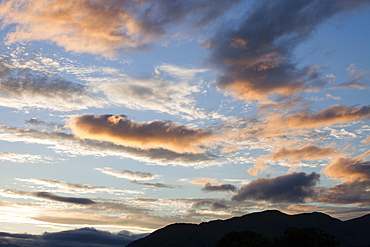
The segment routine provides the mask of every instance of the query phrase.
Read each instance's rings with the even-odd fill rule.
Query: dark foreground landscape
[[[258,213],[254,213],[226,220],[219,220],[198,224],[172,224],[156,231],[146,237],[133,242],[127,247],[165,247],[169,246],[178,247],[214,247],[224,235],[230,232],[239,232],[248,230],[260,234],[264,237],[271,239],[277,238],[284,233],[284,230],[292,227],[299,228],[314,228],[330,235],[337,241],[339,241],[339,246],[350,246],[355,247],[366,246],[370,246],[370,215],[366,215],[362,217],[346,221],[339,220],[322,213],[309,213],[293,215],[289,215],[276,211],[266,211]],[[285,247],[291,246],[295,245],[285,245]],[[236,244],[231,246],[241,246]],[[299,247],[304,247],[300,243]]]
[[[54,233],[47,233],[40,235],[20,234],[0,233],[0,246],[17,247],[80,247],[84,246],[93,247],[123,246],[132,247],[211,247],[252,246],[260,247],[267,246],[282,246],[286,247],[295,246],[303,247],[307,246],[314,247],[336,246],[361,247],[370,246],[370,214],[346,221],[342,221],[322,213],[308,213],[293,215],[288,215],[278,211],[272,210],[246,215],[225,220],[219,220],[198,224],[192,224],[178,223],[170,225],[156,231],[149,235],[134,235],[127,232],[122,232],[115,234],[90,228],[85,228]],[[306,237],[308,240],[296,245],[293,242]],[[315,238],[320,238],[319,242],[312,240]],[[250,245],[252,238],[255,244]],[[311,244],[315,242],[319,245]]]

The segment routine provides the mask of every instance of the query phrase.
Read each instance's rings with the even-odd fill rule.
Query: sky
[[[172,0],[74,0],[1,0],[0,5],[0,115],[0,232],[37,234],[89,227],[109,232],[130,231],[136,233],[147,233],[176,222],[198,223],[218,219],[225,219],[263,210],[276,209],[288,214],[319,211],[343,220],[370,214],[370,99],[369,95],[370,45],[370,0],[278,0]]]

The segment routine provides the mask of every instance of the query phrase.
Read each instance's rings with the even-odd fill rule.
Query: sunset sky
[[[174,222],[198,223],[216,219],[224,219],[269,209],[276,209],[288,214],[319,211],[341,219],[349,219],[370,213],[370,0],[170,0],[1,0],[0,5],[1,29],[0,82],[0,232],[25,232],[36,234],[86,227],[113,232],[126,230],[137,233],[151,232]]]

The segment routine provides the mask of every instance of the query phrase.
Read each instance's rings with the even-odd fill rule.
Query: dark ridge
[[[340,241],[341,245],[347,247],[370,246],[370,215],[365,216],[345,222],[320,212],[298,214],[296,215],[288,215],[276,210],[268,210],[249,214],[224,220],[218,220],[196,224],[173,224],[160,229],[145,237],[129,244],[128,247],[168,247],[172,246],[181,247],[214,247],[222,236],[233,231],[239,232],[249,230],[260,234],[270,239],[276,238],[283,233],[285,229],[292,227],[301,228],[317,228],[333,236]]]

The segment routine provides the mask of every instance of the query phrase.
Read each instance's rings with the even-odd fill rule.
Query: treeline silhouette
[[[269,239],[258,233],[253,231],[247,230],[239,232],[231,232],[224,235],[217,243],[216,247],[298,247],[335,247],[339,246],[340,242],[336,240],[334,236],[327,233],[319,229],[315,228],[300,228],[292,227],[286,229],[283,234],[278,237],[273,239]]]

